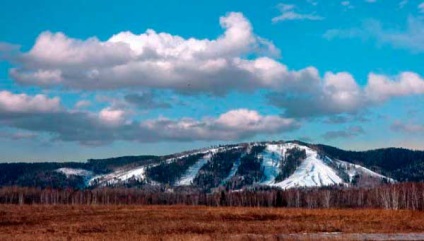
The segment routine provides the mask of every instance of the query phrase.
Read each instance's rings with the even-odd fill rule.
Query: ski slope
[[[241,157],[250,153],[253,146],[263,146],[264,150],[254,156],[259,159],[262,176],[261,180],[251,185],[258,185],[283,188],[283,189],[305,187],[317,187],[337,185],[350,186],[357,177],[366,177],[378,182],[385,180],[391,182],[396,181],[359,165],[346,162],[341,160],[333,159],[316,150],[311,146],[299,144],[298,142],[262,142],[209,148],[174,155],[170,158],[163,160],[166,163],[171,163],[191,155],[204,154],[195,163],[188,168],[174,184],[174,186],[190,186],[204,165],[211,161],[214,154],[234,149],[242,149]],[[129,180],[144,180],[150,183],[161,184],[156,183],[147,176],[146,171],[147,168],[157,165],[157,163],[142,166],[132,167],[125,167],[119,168],[112,172],[107,174],[92,176],[82,170],[74,169],[63,169],[60,171],[67,175],[85,175],[91,177],[88,183],[92,185],[102,186],[119,184],[127,182]],[[306,156],[288,177],[280,181],[275,181],[284,169],[285,161],[293,148],[297,148],[305,151]],[[232,167],[228,174],[221,181],[221,186],[231,181],[236,174],[241,163],[241,158],[232,161]],[[243,180],[244,176],[239,176],[238,180]]]

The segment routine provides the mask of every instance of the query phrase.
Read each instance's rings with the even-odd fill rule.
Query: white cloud
[[[0,115],[6,113],[11,114],[16,113],[14,114],[21,113],[40,113],[57,112],[61,110],[60,100],[58,97],[52,98],[48,98],[47,96],[39,94],[40,95],[30,96],[26,94],[15,94],[11,92],[7,91],[0,91]]]
[[[296,7],[295,5],[289,4],[285,4],[281,3],[277,6],[280,11],[280,15],[276,16],[277,17],[272,18],[272,22],[276,23],[277,22],[295,20],[313,20],[311,21],[323,20],[324,18],[318,15],[301,13],[295,11]]]
[[[118,109],[114,109],[110,107],[106,107],[99,112],[99,119],[103,122],[108,125],[115,126],[123,124],[125,120],[126,112],[123,110]]]
[[[285,114],[289,116],[304,117],[312,116],[331,115],[341,113],[355,113],[368,106],[362,90],[357,84],[354,79],[349,73],[343,72],[338,73],[326,72],[324,79],[308,84],[309,88],[304,88],[297,91],[283,92],[276,91],[268,96],[271,104],[285,109]]]
[[[31,50],[20,57],[20,67],[14,68],[10,72],[11,77],[20,83],[44,86],[64,86],[69,88],[82,89],[150,88],[169,89],[185,93],[203,93],[224,94],[234,89],[245,91],[251,91],[257,88],[271,85],[280,80],[262,78],[261,73],[269,71],[269,64],[273,65],[271,70],[289,72],[285,66],[266,56],[278,56],[279,51],[270,41],[255,35],[251,23],[240,13],[230,13],[220,19],[220,24],[225,30],[223,34],[214,40],[189,38],[185,39],[179,36],[166,33],[158,33],[153,30],[148,30],[144,33],[138,35],[130,32],[122,32],[114,35],[108,40],[103,42],[95,38],[84,40],[70,38],[61,33],[43,32],[37,39],[35,44]],[[255,59],[252,55],[263,55]],[[263,65],[264,60],[268,65]]]
[[[182,118],[174,120],[162,117],[155,119],[140,121],[130,120],[128,111],[111,106],[102,109],[98,113],[78,110],[79,109],[68,110],[60,106],[59,98],[49,98],[43,95],[30,96],[25,94],[15,94],[5,91],[0,91],[0,124],[4,127],[18,129],[13,133],[0,135],[0,137],[14,139],[23,139],[34,138],[39,133],[48,133],[54,140],[78,142],[85,145],[98,145],[120,140],[144,142],[175,141],[210,140],[239,140],[263,134],[272,134],[285,132],[299,128],[300,124],[294,119],[271,115],[264,116],[254,110],[242,109],[231,110],[216,117],[207,116],[198,120],[190,118]]]
[[[264,116],[255,111],[244,109],[231,110],[217,117],[205,117],[199,120],[188,118],[183,118],[175,120],[162,117],[157,119],[148,120],[140,122],[126,120],[125,112],[108,107],[100,111],[98,114],[89,112],[75,111],[64,111],[52,113],[40,113],[18,117],[14,116],[0,115],[0,122],[5,126],[35,133],[48,133],[55,140],[71,142],[78,142],[84,145],[100,145],[110,143],[118,140],[144,142],[214,140],[240,140],[263,134],[277,134],[293,130],[299,128],[300,124],[293,119],[285,118],[278,116]],[[20,138],[12,136],[7,136],[11,138]]]
[[[208,117],[201,120],[196,120],[189,118],[184,118],[176,121],[164,118],[148,121],[141,123],[142,128],[165,139],[186,140],[238,140],[243,139],[261,134],[272,134],[279,133],[296,129],[300,126],[294,119],[289,119],[276,116],[262,116],[256,111],[245,109],[238,109],[229,111],[221,115],[217,118],[212,118]]]
[[[365,89],[368,97],[373,100],[382,101],[395,97],[411,95],[424,94],[424,79],[417,74],[412,72],[403,72],[392,80],[388,76],[371,73],[368,78],[368,84]]]
[[[12,77],[20,83],[44,86],[60,86],[77,89],[121,89],[142,90],[148,93],[149,89],[166,89],[185,94],[201,94],[224,95],[231,91],[253,92],[262,88],[271,92],[268,97],[270,103],[284,110],[287,116],[300,117],[331,115],[346,113],[356,113],[371,106],[377,105],[391,98],[413,94],[422,94],[420,90],[422,78],[413,73],[401,73],[403,79],[400,84],[388,77],[370,74],[368,86],[360,87],[350,73],[325,73],[323,79],[315,67],[311,66],[298,70],[292,70],[271,56],[278,51],[272,43],[254,34],[251,23],[240,13],[230,13],[220,19],[220,23],[225,32],[215,39],[207,39],[185,38],[167,33],[158,33],[150,29],[141,34],[122,32],[112,36],[109,40],[103,41],[93,38],[86,40],[72,39],[60,33],[45,32],[40,35],[32,49],[18,58],[19,65],[10,71]],[[419,48],[424,41],[413,41],[422,38],[420,24],[410,20],[410,37],[396,32],[386,33],[376,21],[367,28],[349,31],[348,37],[375,30],[373,34],[386,41],[394,41]],[[169,104],[153,100],[153,96],[143,95],[127,95],[117,104],[110,105],[113,111],[121,110],[126,112],[129,107],[145,108],[150,105],[154,108],[168,108]],[[279,4],[281,12],[295,11],[295,5]],[[331,38],[342,36],[342,32],[334,30],[326,37]],[[122,115],[114,111],[116,119],[111,120],[112,123],[120,123]],[[105,111],[104,119],[113,114]]]
[[[322,80],[310,84],[310,89],[303,88],[298,91],[292,90],[288,92],[275,91],[268,96],[270,104],[284,109],[287,116],[302,117],[333,115],[343,113],[355,114],[367,108],[381,104],[393,98],[405,96],[418,95],[424,94],[424,79],[417,74],[412,72],[404,72],[392,78],[384,75],[378,75],[373,73],[369,74],[367,84],[363,87],[359,86],[351,74],[344,72],[337,73],[327,72]]]

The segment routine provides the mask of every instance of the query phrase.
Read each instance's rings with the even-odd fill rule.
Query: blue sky
[[[420,1],[391,0],[323,1],[316,0],[292,1],[33,1],[17,0],[3,3],[0,13],[0,141],[1,161],[82,161],[87,159],[125,155],[164,154],[218,144],[259,140],[298,139],[315,143],[324,143],[348,149],[367,149],[391,146],[424,149],[424,64],[424,3]]]

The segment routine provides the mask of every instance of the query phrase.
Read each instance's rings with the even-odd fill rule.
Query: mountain
[[[221,187],[233,190],[248,188],[284,188],[338,186],[373,186],[383,183],[403,181],[424,181],[424,151],[415,151],[397,148],[380,149],[368,151],[347,151],[325,145],[314,145],[298,141],[259,142],[217,146],[164,156],[128,156],[105,159],[91,159],[84,163],[6,163],[0,164],[0,186],[11,186],[9,185],[61,188],[69,187],[76,188],[92,188],[109,186],[128,187],[164,187],[176,190],[194,189],[208,191]]]
[[[380,183],[395,182],[395,180],[380,174],[360,165],[332,158],[313,146],[297,142],[263,142],[259,143],[246,143],[208,148],[200,150],[168,156],[153,162],[120,167],[109,173],[89,176],[87,186],[113,186],[137,184],[162,185],[173,187],[181,187],[188,186],[208,190],[221,186],[230,189],[239,189],[249,187],[273,187],[284,188],[334,186],[332,185],[347,186],[353,185],[362,186],[375,185]]]

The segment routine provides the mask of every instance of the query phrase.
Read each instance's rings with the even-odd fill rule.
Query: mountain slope
[[[69,187],[78,188],[93,188],[105,186],[119,186],[123,187],[146,186],[164,187],[178,189],[194,188],[209,191],[218,187],[234,190],[246,188],[283,188],[336,186],[370,186],[392,181],[424,181],[424,151],[417,151],[395,148],[380,149],[368,151],[345,151],[334,147],[323,145],[314,145],[297,141],[279,142],[266,142],[244,143],[229,145],[223,145],[164,156],[128,156],[106,159],[90,160],[84,163],[0,163],[0,187],[9,185],[63,188]]]
[[[267,142],[263,143],[250,143],[206,149],[189,153],[177,154],[159,161],[133,167],[123,167],[107,174],[94,176],[88,183],[92,186],[125,185],[131,183],[156,185],[183,186],[191,186],[207,190],[221,186],[231,189],[237,189],[252,186],[262,186],[283,188],[308,187],[316,187],[338,185],[346,186],[351,185],[374,185],[384,182],[393,182],[393,180],[359,165],[331,158],[320,152],[313,147],[294,142]],[[367,180],[361,182],[358,180]]]

